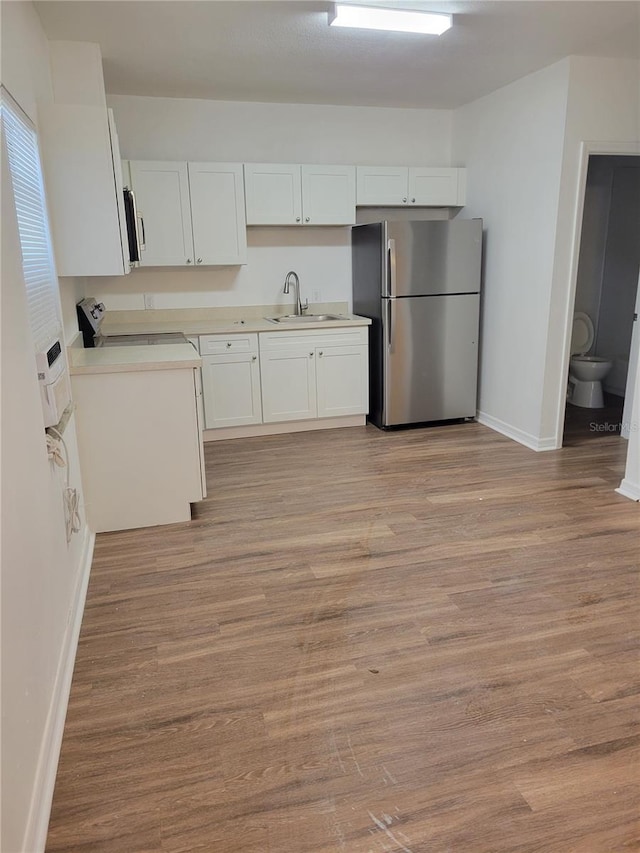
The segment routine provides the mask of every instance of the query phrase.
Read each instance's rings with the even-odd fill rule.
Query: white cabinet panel
[[[301,174],[299,165],[273,164],[244,164],[246,211],[246,222],[249,226],[253,224],[270,225],[291,225],[300,224],[302,220],[301,181]]]
[[[257,353],[231,353],[227,355],[203,356],[202,374],[205,415],[205,425],[207,429],[262,423],[260,383],[260,373]]]
[[[355,169],[351,166],[319,166],[303,165],[301,169],[302,181],[302,203],[304,223],[314,225],[346,225],[355,223]]]
[[[201,435],[198,427],[197,386],[193,368],[72,375],[73,396],[77,409],[77,430],[87,518],[93,532],[128,529],[190,520],[190,503],[202,500]]]
[[[458,202],[458,181],[459,169],[453,168],[438,168],[410,167],[408,171],[409,204],[437,206],[456,206]]]
[[[53,104],[39,106],[38,126],[57,271],[59,276],[111,276],[127,274],[130,270],[128,244],[125,230],[121,171],[117,136],[109,112],[103,107]]]
[[[321,347],[316,350],[316,364],[318,417],[332,417],[366,413],[368,409],[368,350],[366,346],[351,346]]]
[[[364,206],[368,205],[377,206],[395,206],[407,203],[408,195],[408,167],[382,167],[364,166],[357,168],[357,204]]]
[[[244,195],[242,166],[238,164],[212,163],[190,163],[188,168],[195,264],[232,265],[246,263],[246,237]]]
[[[258,338],[256,334],[234,335],[212,335],[199,337],[199,350],[202,357],[202,376],[205,416],[205,425],[207,429],[262,423],[262,410],[258,353]]]
[[[140,219],[140,234],[142,241],[140,266],[184,265],[193,263],[193,245],[187,164],[183,162],[129,161],[132,184],[136,194],[138,215]]]
[[[276,350],[261,351],[261,368],[263,407],[263,418],[265,423],[309,419],[317,417],[315,361],[315,349],[302,346],[289,347]]]

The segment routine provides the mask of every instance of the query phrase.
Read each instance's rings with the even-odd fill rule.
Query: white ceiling
[[[48,38],[98,42],[102,50],[107,93],[245,101],[435,108],[455,108],[570,54],[639,58],[640,2],[603,0],[491,0],[378,3],[454,13],[454,27],[441,37],[329,28],[327,12],[332,4],[315,0],[230,0],[108,0],[42,0],[35,4]]]

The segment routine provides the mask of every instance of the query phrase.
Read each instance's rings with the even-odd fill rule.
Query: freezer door
[[[479,309],[479,294],[383,299],[384,354],[384,366],[382,426],[388,426],[472,417],[476,414]]]
[[[482,219],[462,220],[408,221],[389,221],[385,223],[386,253],[387,274],[383,283],[384,295],[394,297],[479,292],[481,279]]]

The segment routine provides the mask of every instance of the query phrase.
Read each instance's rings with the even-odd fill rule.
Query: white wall
[[[108,103],[114,110],[123,159],[312,163],[449,165],[451,161],[451,111],[228,102],[122,96],[109,96]],[[350,232],[348,228],[248,228],[248,265],[241,267],[177,270],[137,270],[125,279],[87,279],[87,293],[100,297],[110,309],[143,309],[145,292],[154,294],[156,308],[289,304],[281,292],[286,272],[293,268],[300,274],[303,297],[312,302],[351,302]]]
[[[569,76],[569,60],[563,60],[457,110],[453,118],[453,159],[467,166],[467,204],[461,215],[484,218],[485,241],[479,393],[480,420],[531,447],[541,449],[540,416],[544,387],[544,368],[549,317],[559,188],[560,184]]]
[[[573,312],[582,203],[583,158],[582,143],[601,143],[601,153],[621,153],[620,144],[626,144],[630,150],[640,139],[639,94],[640,84],[640,64],[636,61],[572,56],[569,61],[569,87],[567,103],[567,116],[558,199],[558,227],[556,232],[544,377],[544,392],[540,414],[539,433],[549,446],[560,446],[562,434],[570,340],[570,322]]]
[[[109,95],[107,101],[114,111],[123,159],[350,164],[377,165],[405,163],[409,165],[450,165],[451,111],[433,110],[257,103]]]
[[[72,629],[82,591],[91,540],[86,527],[67,546],[62,502],[63,472],[48,461],[22,272],[20,249],[5,156],[2,163],[2,284],[1,299],[2,511],[2,825],[0,846],[3,851],[35,853],[43,848],[61,732],[73,652]],[[37,124],[37,104],[51,99],[47,43],[31,3],[2,3],[2,81]],[[71,458],[71,485],[80,490],[78,457],[73,418],[64,434]]]

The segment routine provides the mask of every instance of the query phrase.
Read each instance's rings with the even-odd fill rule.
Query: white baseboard
[[[55,680],[53,693],[45,727],[25,835],[22,849],[31,853],[41,853],[45,848],[48,827],[65,721],[78,642],[90,573],[96,535],[85,526],[85,537],[72,605],[69,615]]]
[[[619,487],[615,491],[623,496],[635,501],[640,501],[640,484],[637,484],[625,478],[621,482]]]
[[[550,437],[541,439],[520,429],[516,428],[509,424],[484,412],[479,411],[477,417],[478,422],[523,445],[537,452],[554,450],[559,449],[555,437]]]
[[[203,430],[203,442],[207,442],[239,438],[283,434],[306,431],[310,431],[357,426],[363,426],[367,423],[365,414],[328,418],[251,425]]]

